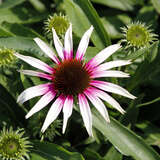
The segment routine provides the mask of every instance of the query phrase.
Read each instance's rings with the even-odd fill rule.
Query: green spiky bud
[[[156,40],[157,40],[157,35],[153,33],[151,29],[150,28],[149,30],[150,26],[147,26],[145,23],[137,22],[132,23],[134,22],[130,23],[132,24],[127,25],[127,26],[122,28],[123,34],[125,38],[125,39],[122,40],[122,42],[126,42],[126,48],[134,49],[134,50],[143,48],[147,47],[151,44]]]
[[[54,140],[55,136],[60,135],[58,136],[62,135],[59,133],[59,129],[60,129],[62,125],[62,121],[57,119],[57,120],[54,121],[47,129],[44,133],[41,132],[41,128],[43,124],[45,117],[45,110],[44,112],[40,112],[36,115],[32,117],[29,121],[29,129],[32,131],[33,137],[39,137],[41,140],[46,139],[52,142]]]
[[[7,129],[4,127],[2,131],[0,133],[0,157],[4,160],[19,160],[30,159],[28,154],[29,150],[28,149],[32,147],[30,142],[28,141],[28,137],[24,137],[24,129],[19,129],[15,131],[14,131],[12,127],[11,127],[8,129]]]
[[[55,14],[52,16],[50,15],[48,19],[44,22],[45,24],[45,30],[49,38],[53,37],[52,36],[52,28],[54,28],[58,36],[63,37],[68,28],[70,24],[70,23],[67,17],[63,15],[60,13],[59,15]]]
[[[14,56],[14,52],[16,52],[12,49],[4,48],[0,48],[0,67],[3,66],[8,66],[12,64],[13,64],[14,61],[15,63],[16,57]]]
[[[49,127],[46,131],[47,132],[41,133],[40,131],[40,134],[41,140],[46,139],[47,139],[52,142],[56,135],[60,136],[61,135],[58,130],[60,127],[61,129],[62,123],[62,121],[57,119],[57,120],[54,121]]]

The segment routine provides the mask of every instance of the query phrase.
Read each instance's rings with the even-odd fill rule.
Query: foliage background
[[[111,118],[111,123],[106,125],[103,119],[92,106],[93,120],[93,126],[94,138],[88,137],[78,110],[74,110],[73,114],[69,121],[66,133],[62,136],[61,131],[61,122],[62,116],[60,115],[58,120],[50,127],[45,135],[40,135],[40,129],[49,106],[35,115],[30,120],[25,120],[25,115],[37,100],[36,98],[26,103],[22,106],[16,103],[16,98],[24,89],[37,84],[43,83],[43,80],[38,78],[25,76],[17,72],[17,69],[31,67],[17,59],[15,63],[11,66],[1,66],[0,71],[0,129],[2,129],[3,125],[12,126],[16,129],[18,127],[24,128],[34,146],[30,154],[32,160],[90,160],[160,160],[160,109],[159,104],[160,96],[160,46],[158,40],[149,47],[139,50],[129,55],[123,49],[113,55],[112,59],[132,59],[134,62],[129,66],[121,69],[130,73],[131,77],[127,79],[109,79],[111,81],[127,88],[130,92],[138,97],[136,100],[132,101],[116,95],[113,95],[127,112],[123,116],[106,104],[109,109],[109,113]],[[92,25],[94,26],[94,33],[92,34],[90,46],[87,50],[86,57],[87,60],[94,56],[99,51],[111,44],[116,43],[123,38],[121,28],[132,22],[137,21],[143,22],[150,26],[158,36],[160,32],[160,0],[90,0],[34,0],[4,0],[0,5],[0,47],[12,48],[18,52],[24,54],[40,58],[42,60],[51,63],[45,56],[33,40],[34,37],[39,37],[54,47],[45,34],[44,26],[44,22],[49,16],[60,12],[66,15],[73,25],[74,43],[74,48],[76,49],[79,41],[84,32]],[[43,143],[39,140],[43,138]]]

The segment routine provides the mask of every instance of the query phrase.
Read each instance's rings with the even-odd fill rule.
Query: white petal
[[[93,67],[98,65],[104,61],[115,52],[120,48],[121,48],[120,44],[115,44],[113,45],[112,45],[104,49],[100,52],[88,62],[89,65]]]
[[[49,110],[43,125],[41,131],[41,132],[45,132],[45,131],[52,122],[57,118],[59,114],[62,109],[65,99],[61,96],[59,96],[52,105],[50,109]]]
[[[35,57],[26,56],[16,53],[14,55],[27,63],[34,67],[44,71],[48,73],[53,74],[54,69],[50,67],[50,66],[43,62],[38,59],[34,58]]]
[[[85,93],[88,98],[100,113],[104,118],[106,121],[106,122],[110,122],[110,121],[109,117],[108,112],[104,104],[98,97],[93,94],[93,92],[85,91]]]
[[[34,114],[39,111],[50,103],[54,98],[56,94],[57,93],[52,92],[54,91],[50,91],[48,92],[43,96],[41,98],[34,106],[28,113],[25,118],[26,118],[26,119],[30,117]]]
[[[125,112],[118,102],[114,99],[108,94],[98,89],[91,87],[90,90],[91,88],[91,92],[95,93],[96,95],[97,96],[104,100],[108,103],[113,106],[113,108],[117,109],[120,113],[124,114]]]
[[[83,37],[82,37],[77,50],[76,57],[78,59],[82,60],[87,48],[89,43],[89,39],[93,30],[93,26],[92,26],[84,33]]]
[[[18,96],[17,101],[18,103],[22,104],[26,101],[33,98],[38,96],[43,95],[48,92],[51,88],[52,87],[52,83],[46,83],[48,84],[43,84],[28,88],[25,90]]]
[[[109,92],[121,95],[127,97],[131,99],[135,99],[136,97],[131,94],[125,89],[121,87],[120,86],[109,82],[100,81],[94,80],[96,81],[92,81],[90,84],[96,87],[106,91]]]
[[[90,109],[88,102],[86,98],[83,94],[79,94],[78,97],[79,102],[80,110],[83,120],[85,126],[89,135],[90,136],[94,137],[93,136],[92,129],[92,117]]]
[[[63,130],[62,132],[64,135],[65,131],[67,125],[67,122],[72,113],[73,105],[73,96],[68,96],[65,101],[63,108]]]
[[[71,23],[65,35],[64,46],[66,54],[66,58],[65,56],[66,59],[74,57],[73,56],[73,49],[72,34],[72,25]]]
[[[115,67],[118,67],[126,65],[131,64],[131,61],[129,60],[125,61],[127,60],[117,60],[108,62],[102,64],[97,67],[98,70],[101,71],[107,70]]]
[[[58,37],[54,28],[52,28],[53,35],[53,39],[56,50],[58,54],[61,59],[64,59],[63,50],[63,46],[59,38]]]
[[[124,78],[122,77],[126,78],[130,76],[129,75],[128,73],[125,73],[121,71],[108,70],[110,71],[103,71],[93,72],[92,77],[91,75],[92,78],[107,77],[117,77]]]
[[[56,63],[58,63],[57,57],[56,56],[52,49],[48,46],[45,42],[38,38],[34,38],[34,40],[43,52],[49,57]]]
[[[52,80],[52,76],[44,73],[30,70],[18,70],[19,72],[24,74],[27,75],[35,76],[43,78],[50,80]]]

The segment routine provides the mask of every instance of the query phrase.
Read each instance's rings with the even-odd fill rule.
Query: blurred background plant
[[[160,113],[160,109],[159,105],[160,97],[160,45],[159,41],[160,25],[160,0],[92,0],[27,0],[5,0],[0,2],[0,100],[0,129],[3,131],[2,127],[4,122],[9,126],[24,128],[26,132],[29,136],[33,145],[30,154],[30,159],[35,160],[39,159],[44,160],[56,160],[60,159],[67,160],[84,160],[159,160],[160,158]],[[43,79],[25,76],[17,71],[18,69],[31,67],[19,60],[14,58],[11,52],[19,52],[22,54],[36,57],[51,65],[54,65],[46,58],[43,53],[33,40],[33,38],[38,37],[48,43],[54,49],[51,31],[52,24],[55,28],[57,33],[62,40],[69,23],[72,23],[73,31],[74,50],[75,52],[81,36],[93,24],[94,30],[85,58],[88,60],[110,44],[122,42],[122,49],[115,53],[110,59],[132,60],[133,64],[117,69],[120,69],[131,74],[131,78],[123,79],[109,78],[109,81],[119,84],[138,97],[133,101],[115,95],[111,95],[118,100],[122,107],[126,110],[126,114],[122,116],[110,106],[106,104],[109,109],[109,114],[112,118],[110,124],[106,124],[103,119],[92,106],[93,120],[93,128],[94,138],[88,137],[78,110],[76,105],[72,116],[69,121],[65,135],[61,134],[61,127],[62,115],[60,115],[58,120],[53,123],[43,135],[39,132],[50,105],[35,115],[30,120],[25,120],[25,115],[35,103],[38,98],[29,101],[22,106],[16,103],[17,96],[25,89],[34,85],[44,83]],[[142,38],[141,43],[134,38]]]

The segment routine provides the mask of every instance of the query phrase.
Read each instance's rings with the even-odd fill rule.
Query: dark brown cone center
[[[76,95],[83,92],[89,85],[90,80],[90,76],[88,72],[84,67],[82,62],[75,59],[71,59],[73,60],[65,60],[56,66],[55,71],[53,79],[54,86],[56,91],[61,94],[61,93],[65,95]]]

